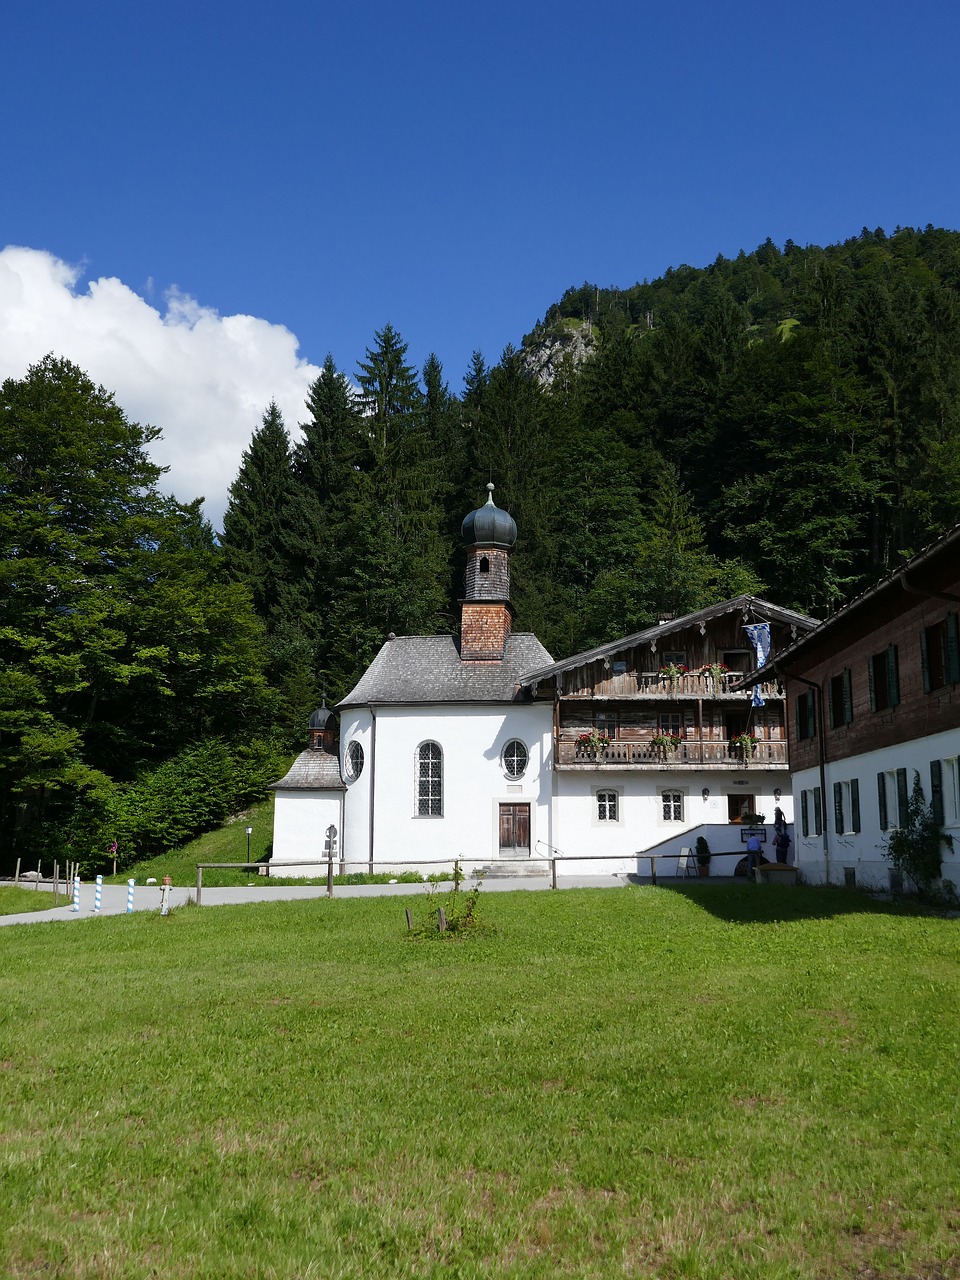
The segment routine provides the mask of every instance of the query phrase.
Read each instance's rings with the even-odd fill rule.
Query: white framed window
[[[822,835],[822,821],[821,790],[819,786],[811,789],[801,791],[800,796],[801,806],[801,835],[805,838]]]
[[[960,824],[960,761],[957,756],[942,760],[943,809],[944,825],[953,827]]]
[[[834,824],[836,833],[840,835],[857,833],[861,830],[859,791],[859,779],[834,782]]]
[[[416,768],[416,815],[422,817],[441,817],[443,812],[443,760],[441,748],[436,742],[427,742],[420,745],[417,751]]]
[[[684,792],[677,790],[663,790],[660,794],[662,809],[662,821],[670,823],[684,821]]]
[[[356,740],[352,740],[347,747],[344,759],[344,771],[348,781],[354,781],[361,775],[364,763],[364,753],[361,743]]]
[[[601,822],[620,822],[620,796],[618,791],[613,789],[601,789],[596,792],[596,812],[597,820]]]
[[[524,743],[514,738],[506,744],[501,754],[501,764],[504,772],[508,778],[515,779],[521,778],[526,771],[529,757],[528,751]]]

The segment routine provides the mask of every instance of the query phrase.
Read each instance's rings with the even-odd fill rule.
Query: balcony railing
[[[642,741],[613,741],[607,746],[595,750],[588,744],[562,739],[558,745],[557,762],[560,766],[569,765],[598,766],[643,766],[660,769],[707,766],[734,769],[780,766],[787,765],[787,745],[785,741],[759,741],[751,754],[746,754],[728,741],[712,741],[685,739],[674,749],[667,749]]]
[[[708,674],[694,673],[673,677],[655,672],[632,672],[621,676],[605,677],[603,684],[616,688],[617,696],[640,696],[654,698],[736,699],[742,701],[751,697],[752,690],[731,691],[728,684],[742,677],[742,673],[731,673],[715,678]],[[764,683],[759,686],[765,701],[782,699],[782,693],[775,683]],[[583,696],[591,696],[595,691],[591,688],[582,690]],[[577,691],[571,691],[566,696],[577,696]]]

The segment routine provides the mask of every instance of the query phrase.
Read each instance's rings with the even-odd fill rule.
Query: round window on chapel
[[[524,744],[518,740],[510,740],[503,749],[502,758],[503,769],[507,777],[515,779],[522,777],[525,772],[528,761],[528,751]]]
[[[345,770],[348,780],[352,781],[359,777],[362,772],[364,760],[363,746],[355,740],[349,743],[345,757]]]

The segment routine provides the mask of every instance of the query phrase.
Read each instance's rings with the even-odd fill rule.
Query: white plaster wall
[[[768,838],[772,840],[772,826],[775,806],[774,788],[781,788],[780,806],[788,823],[794,821],[788,774],[756,771],[734,776],[708,771],[674,774],[663,772],[617,771],[601,767],[593,770],[557,771],[555,789],[554,844],[567,859],[587,858],[569,869],[584,874],[612,874],[636,871],[645,876],[649,871],[649,858],[635,859],[637,852],[673,854],[682,846],[690,845],[706,823],[714,829],[706,836],[714,854],[732,853],[740,847],[739,826],[727,823],[728,795],[752,795],[767,819]],[[620,796],[619,819],[615,822],[599,820],[596,791],[615,789]],[[682,822],[663,820],[662,790],[680,791],[684,798]],[[729,875],[737,859],[719,858],[710,866],[712,874]],[[666,875],[675,872],[666,862]],[[707,799],[703,799],[703,788],[710,790]],[[722,833],[719,844],[714,832]]]
[[[337,791],[315,791],[292,789],[277,791],[275,800],[273,850],[269,866],[272,874],[311,877],[326,874],[326,830],[331,825],[337,829],[338,837],[337,854],[342,826],[342,793]],[[284,863],[301,863],[312,861],[312,865],[292,867],[281,871]]]
[[[792,782],[796,820],[796,851],[798,866],[810,883],[844,883],[844,867],[854,866],[858,883],[881,888],[888,888],[890,863],[886,853],[887,834],[880,827],[877,774],[902,768],[907,770],[908,791],[912,789],[915,771],[919,772],[927,803],[931,799],[930,761],[960,758],[960,729],[945,732],[826,765],[826,850],[823,835],[803,838],[800,813],[800,792],[820,786],[819,769],[808,769],[794,775]],[[861,823],[861,832],[837,836],[834,825],[833,783],[858,779]],[[948,805],[946,831],[954,838],[953,850],[947,849],[943,864],[943,878],[952,880],[960,889],[960,824]],[[897,809],[893,806],[888,819],[895,823]]]
[[[445,706],[377,708],[375,718],[369,710],[346,712],[341,722],[341,752],[356,738],[364,748],[365,762],[360,779],[347,783],[345,822],[346,855],[354,870],[369,863],[371,820],[374,828],[374,868],[387,869],[401,862],[416,862],[424,871],[437,870],[459,858],[468,867],[488,864],[499,857],[499,803],[529,803],[531,807],[531,853],[551,844],[552,706],[544,703],[513,706]],[[443,817],[419,817],[416,812],[416,749],[426,741],[438,742],[443,752]],[[529,756],[526,772],[521,779],[507,779],[501,764],[502,748],[514,737],[525,743]],[[376,789],[371,807],[371,785]]]

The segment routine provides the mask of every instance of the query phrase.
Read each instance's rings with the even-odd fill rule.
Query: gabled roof
[[[946,567],[956,580],[958,559],[960,555],[960,523],[917,553],[898,569],[894,570],[849,601],[835,613],[774,656],[777,666],[818,642],[829,632],[856,620],[856,613],[875,604],[883,595],[892,593],[896,596],[925,595],[940,596],[960,602],[960,596],[938,590],[937,583]],[[738,682],[740,688],[756,682],[761,676],[758,669]],[[775,664],[772,659],[762,671],[767,672]]]
[[[551,656],[535,636],[527,633],[513,633],[508,637],[504,657],[501,661],[461,661],[457,639],[451,636],[425,636],[397,637],[386,642],[352,691],[338,705],[338,710],[358,705],[380,705],[513,702],[517,699],[526,673],[551,661]]]
[[[523,685],[530,685],[603,658],[608,658],[641,644],[667,637],[695,625],[704,625],[714,619],[737,611],[754,621],[775,621],[807,631],[817,626],[817,620],[751,595],[741,595],[736,597],[669,621],[660,623],[633,634],[597,647],[529,673],[523,680]]]

